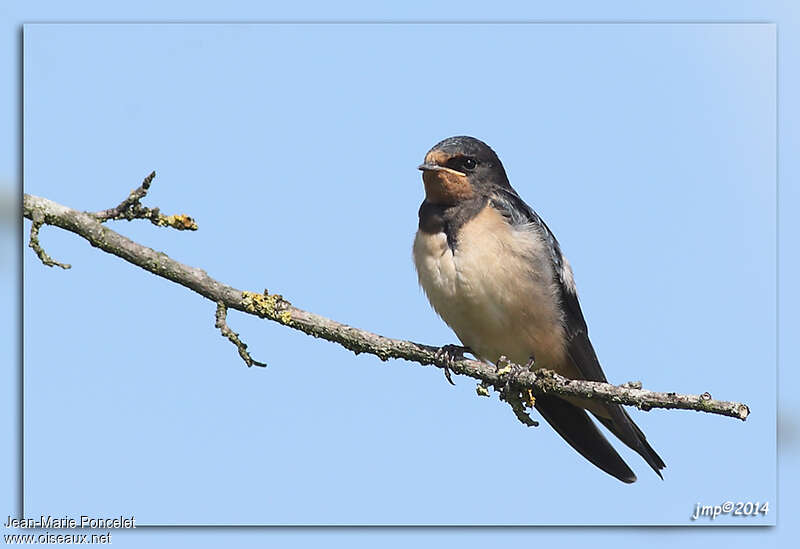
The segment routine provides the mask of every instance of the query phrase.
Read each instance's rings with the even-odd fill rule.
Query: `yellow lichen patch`
[[[498,376],[502,376],[510,372],[511,371],[511,367],[510,366],[506,366],[497,370],[497,374]]]
[[[478,384],[476,388],[476,391],[479,396],[483,396],[487,397],[491,396],[488,390],[484,385]]]
[[[531,408],[535,407],[535,402],[536,400],[534,395],[533,394],[531,389],[527,389],[527,396],[528,396],[526,404]]]
[[[199,225],[189,216],[185,214],[174,214],[176,215],[165,216],[161,216],[158,221],[159,225],[172,227],[178,230],[197,230]]]
[[[275,297],[268,294],[258,294],[251,292],[243,291],[243,305],[247,311],[262,316],[275,316],[275,306],[276,302]]]
[[[252,292],[242,291],[243,297],[242,303],[246,311],[262,317],[266,317],[287,324],[291,323],[291,313],[288,309],[289,303],[279,294],[267,294],[269,293],[257,294]]]

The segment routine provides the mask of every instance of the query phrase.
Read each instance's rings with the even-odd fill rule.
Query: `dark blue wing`
[[[567,341],[567,353],[574,366],[585,380],[608,382],[588,336],[588,330],[569,269],[558,242],[550,229],[531,207],[527,205],[511,187],[497,187],[490,198],[492,206],[502,213],[512,225],[529,225],[537,231],[549,249],[555,280],[559,289],[563,312],[563,324]],[[585,411],[569,403],[553,398],[536,406],[548,422],[577,450],[600,468],[626,482],[631,482],[636,478],[628,476],[627,467],[621,467],[618,458],[603,437],[591,423]],[[595,416],[618,438],[642,456],[658,475],[666,465],[647,441],[643,433],[620,405],[606,404],[609,417]]]

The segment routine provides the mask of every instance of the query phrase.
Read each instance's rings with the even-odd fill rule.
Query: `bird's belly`
[[[433,307],[464,344],[483,360],[494,362],[502,355],[517,363],[524,364],[533,355],[539,367],[554,367],[563,361],[565,344],[559,303],[551,271],[531,260],[536,243],[507,229],[489,234],[471,232],[468,225],[461,231],[455,253],[448,247],[445,233],[431,234],[418,232],[414,246],[414,257],[420,283]]]

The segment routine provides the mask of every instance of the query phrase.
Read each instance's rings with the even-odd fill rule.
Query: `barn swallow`
[[[459,136],[442,140],[427,153],[420,168],[426,196],[419,210],[419,226],[413,246],[413,256],[420,284],[431,304],[471,353],[484,362],[496,363],[502,355],[517,364],[535,363],[537,368],[548,368],[567,378],[607,382],[588,335],[587,325],[582,313],[571,268],[551,230],[511,186],[500,159],[488,145],[473,137]],[[637,478],[591,419],[589,413],[625,444],[640,454],[660,477],[665,464],[621,405],[594,400],[537,394],[534,408],[574,449],[600,469],[628,484]]]

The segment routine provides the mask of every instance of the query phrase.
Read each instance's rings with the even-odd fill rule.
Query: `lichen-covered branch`
[[[166,216],[160,213],[160,209],[145,207],[139,202],[146,196],[152,182],[156,175],[154,171],[145,177],[141,185],[129,193],[129,196],[116,207],[91,214],[94,218],[101,222],[109,220],[123,220],[146,219],[151,221],[154,225],[173,228],[179,230],[197,230],[197,224],[192,218],[184,214],[177,214]]]
[[[648,391],[635,384],[616,386],[604,383],[566,379],[548,370],[532,370],[523,366],[508,364],[500,368],[490,364],[462,358],[451,360],[439,353],[440,348],[404,340],[390,338],[359,329],[293,306],[282,295],[239,290],[212,278],[204,270],[179,263],[165,254],[139,244],[105,226],[101,221],[117,217],[80,212],[41,197],[25,194],[23,198],[23,215],[35,223],[56,226],[74,233],[87,240],[90,244],[154,274],[177,283],[226,308],[231,308],[274,321],[312,336],[335,342],[356,353],[369,353],[382,359],[399,358],[425,365],[431,365],[479,380],[478,394],[486,394],[488,386],[494,387],[512,406],[516,414],[525,414],[524,406],[543,393],[594,399],[634,406],[644,410],[655,408],[696,410],[745,420],[749,413],[748,407],[740,403],[713,400],[710,395],[687,395]]]

